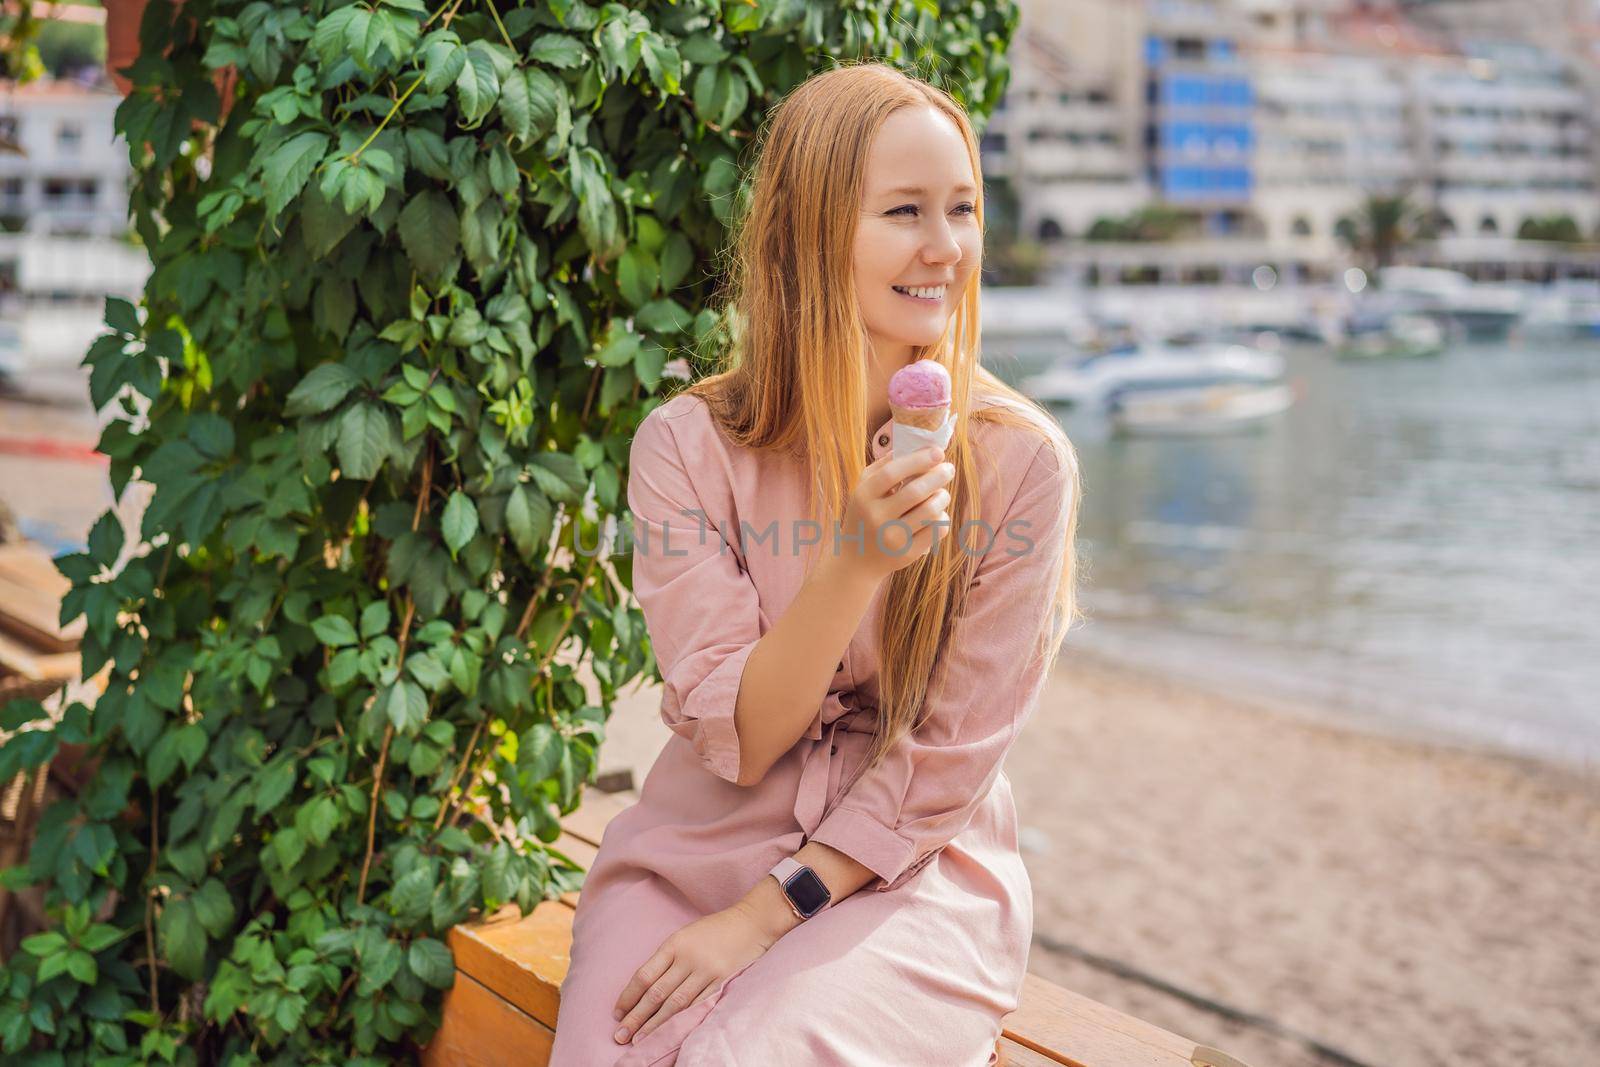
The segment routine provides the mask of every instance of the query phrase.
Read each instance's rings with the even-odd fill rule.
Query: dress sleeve
[[[882,760],[851,785],[809,838],[845,853],[880,876],[865,887],[884,892],[899,887],[967,826],[999,775],[1005,756],[1037,702],[1048,673],[1040,648],[1063,637],[1053,606],[1076,489],[1074,471],[1063,468],[1048,441],[1036,453],[973,578],[962,613],[928,689],[923,723],[892,745]]]
[[[716,524],[722,517],[707,515],[690,477],[671,422],[656,409],[641,424],[631,444],[627,499],[633,522],[633,592],[642,609],[664,685],[660,714],[670,730],[689,741],[705,767],[719,777],[736,784],[740,773],[740,743],[735,727],[735,707],[745,663],[765,630],[756,588]]]

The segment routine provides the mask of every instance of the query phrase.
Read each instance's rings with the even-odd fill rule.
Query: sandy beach
[[[1006,768],[1016,794],[1036,896],[1036,935],[1030,969],[1063,985],[1263,1067],[1360,1063],[1377,1067],[1474,1064],[1569,1065],[1597,1062],[1600,1043],[1600,778],[1501,756],[1351,732],[1262,709],[1070,653]],[[1204,1008],[1179,993],[1215,1003]]]
[[[1017,797],[1026,859],[1034,880],[1036,927],[1029,968],[1050,980],[1260,1067],[1421,1067],[1425,1065],[1575,1065],[1595,1062],[1600,1043],[1600,779],[1521,759],[1359,733],[1191,688],[1069,649],[1006,768]],[[654,715],[658,690],[645,688],[618,704],[601,769],[631,768],[640,782],[667,733]]]

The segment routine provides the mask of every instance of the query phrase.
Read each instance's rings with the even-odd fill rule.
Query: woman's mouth
[[[894,291],[909,298],[925,303],[933,304],[941,302],[945,296],[947,286],[922,287],[890,286]]]

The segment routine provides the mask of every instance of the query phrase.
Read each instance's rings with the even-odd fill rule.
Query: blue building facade
[[[1223,37],[1198,37],[1192,31],[1168,35],[1155,30],[1147,36],[1145,50],[1148,124],[1145,133],[1147,174],[1152,189],[1167,203],[1199,209],[1210,233],[1230,232],[1237,213],[1227,207],[1245,204],[1252,195],[1254,180],[1252,165],[1255,143],[1253,116],[1255,101],[1250,79],[1233,40]]]

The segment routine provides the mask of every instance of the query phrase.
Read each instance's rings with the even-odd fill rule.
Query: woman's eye
[[[890,216],[896,216],[905,213],[915,214],[918,209],[916,205],[903,205],[885,213]],[[975,206],[971,203],[965,202],[952,209],[959,214],[969,215],[975,213]],[[910,217],[908,214],[902,217]]]

